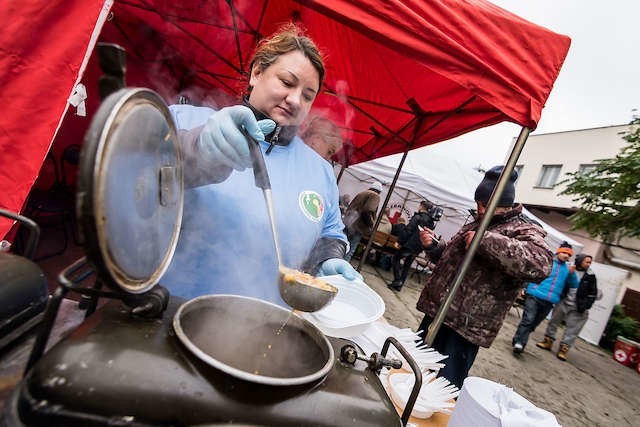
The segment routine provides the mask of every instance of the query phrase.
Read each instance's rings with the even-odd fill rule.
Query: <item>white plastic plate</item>
[[[363,332],[371,323],[379,319],[385,313],[385,304],[380,296],[361,280],[349,281],[340,275],[324,276],[322,279],[338,288],[338,293],[332,302],[323,309],[313,313],[301,313],[302,317],[311,322],[325,334],[334,337],[346,338],[356,336]]]

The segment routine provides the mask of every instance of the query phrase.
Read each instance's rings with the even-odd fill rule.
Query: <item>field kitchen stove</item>
[[[282,307],[256,299],[230,295],[207,295],[187,301],[172,296],[158,283],[173,255],[182,219],[183,184],[182,164],[177,136],[166,105],[156,93],[146,89],[123,89],[106,99],[93,120],[85,139],[80,164],[77,203],[78,220],[87,255],[60,273],[60,284],[50,301],[23,378],[5,404],[0,426],[198,426],[224,424],[287,426],[405,426],[423,380],[418,367],[407,351],[390,336],[379,353],[365,357],[350,340],[326,337],[319,329],[299,316],[292,315],[280,334],[275,333],[291,313]],[[384,358],[390,345],[394,345],[413,369],[416,383],[401,418],[378,378],[379,370],[402,365],[399,360]],[[81,294],[87,318],[79,327],[45,353],[46,345],[63,297],[70,292]],[[107,299],[106,303],[98,305],[99,298]]]

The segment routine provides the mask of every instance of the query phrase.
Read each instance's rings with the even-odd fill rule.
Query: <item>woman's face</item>
[[[319,86],[319,74],[307,57],[300,51],[293,51],[282,55],[272,64],[264,70],[259,70],[257,66],[252,70],[249,83],[252,88],[249,97],[249,101],[253,107],[266,114],[273,119],[280,125],[300,125],[309,111],[317,94]]]

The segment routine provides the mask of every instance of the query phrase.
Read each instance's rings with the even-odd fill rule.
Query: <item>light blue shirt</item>
[[[273,302],[286,307],[279,295],[277,284],[277,263],[263,191],[255,186],[253,169],[235,171],[223,182],[186,190],[183,220],[177,248],[170,267],[160,281],[174,295],[190,298],[205,294],[232,294],[250,296]],[[283,264],[292,268],[299,268],[319,238],[324,237],[341,239],[346,242],[338,202],[338,188],[331,166],[296,136],[288,146],[274,146],[269,154],[264,156],[271,183],[275,215]],[[203,125],[214,110],[208,108],[181,105],[169,107],[178,128],[188,130]],[[264,155],[269,144],[262,141],[261,146]]]

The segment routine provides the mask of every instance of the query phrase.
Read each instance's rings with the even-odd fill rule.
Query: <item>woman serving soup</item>
[[[267,210],[261,190],[255,186],[248,143],[241,128],[260,143],[271,182],[276,224],[278,230],[283,264],[316,275],[340,274],[351,280],[360,276],[343,258],[347,244],[339,209],[337,184],[331,166],[296,135],[296,131],[307,115],[321,88],[325,70],[322,57],[316,45],[297,27],[291,24],[260,43],[251,62],[251,70],[247,91],[243,104],[215,110],[187,105],[173,105],[170,109],[181,139],[185,164],[185,203],[181,233],[173,260],[161,283],[175,295],[190,298],[205,294],[230,294],[250,296],[284,305],[277,288],[278,267]]]

